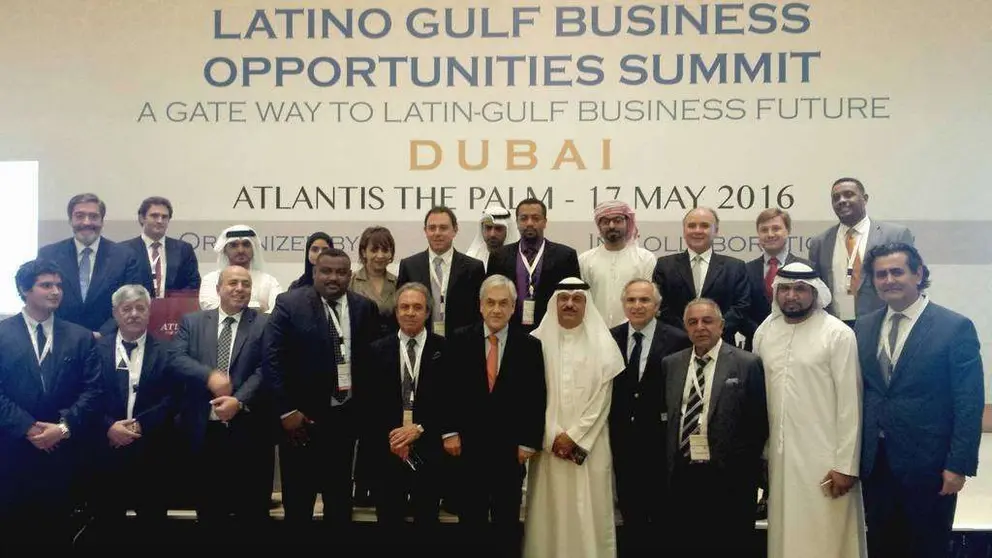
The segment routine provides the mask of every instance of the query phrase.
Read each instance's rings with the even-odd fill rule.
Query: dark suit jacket
[[[766,295],[764,285],[764,255],[746,263],[746,268],[750,290],[750,305],[748,311],[746,330],[743,332],[747,338],[745,349],[750,350],[754,334],[757,328],[771,313],[771,302]],[[791,263],[798,262],[813,266],[810,262],[804,259],[797,257],[790,252],[787,256],[785,262],[779,264],[780,268]]]
[[[180,327],[173,340],[175,370],[184,379],[185,387],[180,409],[180,428],[188,438],[194,450],[202,447],[210,411],[209,401],[215,398],[206,387],[206,380],[217,364],[218,322],[218,309],[190,313],[183,317]],[[259,388],[262,382],[262,339],[266,316],[250,308],[245,308],[234,339],[229,371],[234,396],[251,410],[239,412],[230,423],[231,427],[260,427],[265,424],[266,408]]]
[[[320,296],[311,285],[282,293],[277,298],[266,328],[264,355],[264,375],[266,387],[270,392],[277,417],[296,409],[317,423],[328,416],[332,395],[337,391],[337,366],[329,332],[329,322]],[[361,403],[368,359],[368,347],[378,334],[377,311],[375,303],[363,296],[346,292],[350,330],[345,335],[351,347],[352,403]]]
[[[540,271],[539,281],[535,288],[535,308],[534,325],[525,327],[526,332],[535,329],[545,314],[551,297],[558,283],[568,277],[581,277],[577,254],[573,248],[545,239],[544,253],[538,267]],[[519,255],[519,241],[505,246],[490,255],[487,275],[500,274],[508,278],[516,284],[516,268]],[[516,309],[511,319],[511,325],[520,326],[522,315],[522,302],[527,296],[526,292],[518,292]]]
[[[701,296],[713,300],[719,305],[725,321],[723,338],[733,345],[735,332],[745,333],[747,329],[747,320],[750,304],[750,291],[745,262],[728,256],[712,253],[707,273],[704,279]],[[660,257],[654,269],[652,280],[658,287],[662,296],[659,316],[662,321],[684,330],[683,316],[686,305],[696,297],[689,257],[687,250],[679,253]]]
[[[524,446],[539,451],[542,447],[546,401],[546,385],[541,341],[517,329],[511,327],[507,332],[507,338],[493,391],[489,392],[486,365],[487,344],[482,323],[478,323],[459,330],[447,338],[448,353],[457,365],[449,368],[449,376],[445,381],[447,392],[444,413],[450,413],[449,427],[460,434],[464,456],[469,459],[494,455],[508,458],[515,464],[518,446]]]
[[[719,352],[712,382],[707,419],[707,433],[712,463],[721,474],[735,479],[741,488],[750,492],[755,499],[760,472],[762,451],[769,432],[764,374],[760,357],[724,343]],[[674,467],[679,449],[682,398],[694,349],[690,348],[668,356],[661,363],[666,379],[666,398],[669,411],[669,420],[666,439],[669,477]],[[754,499],[749,502],[753,513]]]
[[[450,276],[445,297],[445,333],[452,332],[457,329],[480,321],[479,291],[486,274],[482,262],[454,250],[451,265]],[[397,289],[407,282],[419,282],[431,289],[429,251],[424,251],[401,260],[397,278]],[[430,316],[426,324],[430,327]]]
[[[178,385],[172,369],[172,355],[167,344],[148,335],[145,341],[145,349],[132,417],[137,420],[142,430],[142,437],[131,446],[142,444],[150,438],[155,438],[163,427],[169,425],[174,417]],[[99,339],[88,356],[87,366],[91,375],[100,375],[104,395],[100,423],[101,442],[107,446],[106,431],[116,422],[127,417],[127,402],[130,389],[128,372],[117,369],[116,332]]]
[[[117,326],[112,320],[111,296],[120,287],[127,284],[140,284],[151,292],[153,287],[150,275],[142,274],[132,249],[102,237],[94,259],[90,284],[85,302],[83,301],[79,284],[79,269],[74,239],[70,238],[39,248],[38,257],[56,262],[63,274],[63,300],[56,314],[60,318],[94,331],[110,334]]]
[[[400,348],[398,335],[390,335],[373,342],[371,346],[372,363],[367,380],[368,397],[364,406],[366,432],[367,446],[381,474],[383,459],[394,458],[389,450],[388,436],[391,430],[403,425],[403,412]],[[447,367],[449,362],[446,347],[450,346],[443,338],[428,331],[422,354],[414,398],[413,421],[423,426],[425,432],[415,443],[415,450],[425,461],[432,460],[436,462],[442,456],[442,434],[454,431],[448,422],[450,414],[444,412],[445,398],[444,381],[449,375]]]
[[[837,224],[811,239],[809,245],[810,260],[814,268],[830,290],[834,291],[834,285],[832,272],[833,264],[834,249],[840,224]],[[908,228],[902,226],[874,220],[870,220],[871,229],[868,235],[865,251],[865,257],[874,246],[895,242],[914,244],[914,237]],[[878,297],[873,288],[871,279],[867,270],[863,270],[861,276],[861,284],[857,287],[856,310],[856,316],[861,316],[885,307],[885,303]],[[836,317],[836,312],[832,304],[825,309]]]
[[[57,460],[67,475],[73,471],[74,463],[98,416],[101,396],[100,377],[85,367],[87,357],[93,345],[92,333],[79,326],[56,318],[53,325],[53,346],[40,368],[23,317],[19,314],[0,322],[0,457],[0,516],[4,511],[6,497],[28,476],[45,474],[41,471],[32,469],[39,460]],[[58,423],[63,420],[69,426],[71,438],[60,443],[49,459],[24,437],[35,421]]]
[[[856,328],[860,363],[863,376],[863,435],[861,461],[861,478],[868,478],[874,465],[880,431],[884,431],[887,456],[892,471],[907,482],[913,482],[922,477],[939,475],[946,469],[959,474],[972,476],[976,474],[984,399],[983,369],[980,353],[980,345],[974,325],[969,319],[930,301],[909,333],[899,357],[890,384],[886,387],[877,358],[879,338],[886,308],[857,319]]]
[[[200,289],[201,279],[194,249],[190,243],[169,237],[165,237],[164,242],[166,265],[166,281],[165,288],[166,292],[181,290]],[[154,288],[154,276],[147,254],[146,246],[141,235],[121,243],[132,249],[139,267],[143,275],[152,278],[152,284]],[[150,289],[153,297],[159,296]]]

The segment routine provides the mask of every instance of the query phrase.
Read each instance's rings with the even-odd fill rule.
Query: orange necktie
[[[854,258],[852,266],[852,272],[850,286],[848,289],[848,294],[856,294],[860,285],[862,261],[859,253],[857,253]],[[849,258],[854,254],[857,249],[857,232],[853,229],[849,229],[846,238],[846,243],[847,253]]]
[[[486,364],[487,368],[488,387],[490,392],[493,390],[497,376],[498,345],[498,341],[495,334],[490,334],[488,338],[490,342],[490,347],[487,356],[487,360]]]

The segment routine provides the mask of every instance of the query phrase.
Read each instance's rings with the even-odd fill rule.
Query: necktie
[[[39,322],[36,327],[37,354],[39,363],[41,362],[41,356],[47,343],[47,338],[44,331],[43,325]]]
[[[845,241],[848,257],[849,258],[856,253],[852,264],[851,263],[852,272],[850,286],[848,290],[848,294],[856,294],[860,285],[862,260],[859,252],[857,252],[857,231],[853,228],[848,230]]]
[[[494,334],[490,334],[488,338],[490,345],[487,355],[487,361],[486,365],[487,369],[487,375],[489,391],[492,392],[497,378],[498,366],[498,355],[499,351],[498,346],[498,337]]]
[[[340,335],[336,327],[333,319],[329,315],[329,331],[336,364],[344,364],[343,352],[341,347],[342,343]],[[339,317],[338,310],[338,300],[329,302],[330,310],[334,317]]]
[[[536,247],[529,245],[523,245],[522,250],[523,253],[528,263],[534,264],[533,263],[537,253]]]
[[[680,441],[680,450],[683,455],[688,456],[690,452],[690,436],[696,433],[699,429],[699,422],[703,407],[703,393],[696,389],[697,384],[701,390],[705,390],[705,379],[704,370],[707,364],[711,359],[707,356],[702,358],[696,357],[694,360],[696,364],[696,368],[695,372],[696,382],[691,386],[685,413],[683,419],[683,426]]]
[[[640,364],[642,349],[642,342],[645,335],[641,332],[638,331],[633,333],[634,342],[634,346],[629,357],[628,362],[627,369],[632,371],[631,375],[639,381],[640,379]]]
[[[235,321],[233,317],[229,316],[223,320],[223,327],[218,339],[217,368],[225,372],[229,370],[231,346],[232,340],[232,326]]]
[[[402,393],[404,410],[412,410],[412,398],[415,388],[411,367],[416,367],[416,338],[410,338],[407,342],[407,354],[410,368],[404,362],[404,370],[402,388]]]
[[[702,290],[703,279],[702,268],[702,256],[698,255],[693,257],[692,266],[692,273],[696,297],[702,296],[701,290]]]
[[[879,355],[879,363],[884,378],[887,385],[891,382],[894,365],[892,357],[895,353],[899,332],[900,323],[906,317],[904,314],[896,312],[890,317],[891,325],[888,337],[888,352],[883,348]]]
[[[126,352],[126,356],[130,359],[134,349],[137,348],[138,342],[122,341],[122,344]]]
[[[779,268],[779,261],[774,256],[768,260],[768,271],[764,278],[765,293],[768,300],[771,301],[773,300],[772,284]]]
[[[443,290],[444,273],[443,264],[443,260],[440,256],[436,256],[433,261],[435,276],[432,280],[432,286],[434,302],[432,312],[432,319],[435,321],[441,321],[441,306],[440,302],[445,294]]]
[[[93,249],[88,246],[82,250],[79,265],[79,281],[81,294],[81,298],[85,301],[90,283],[90,278],[92,266],[91,258],[92,250]]]
[[[161,254],[160,250],[162,242],[156,241],[151,244],[154,282],[155,297],[160,298],[164,298],[165,293],[164,290],[162,271]]]

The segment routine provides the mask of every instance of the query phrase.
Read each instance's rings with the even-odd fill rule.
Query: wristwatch
[[[57,424],[57,426],[61,432],[63,441],[70,438],[70,430],[67,424],[63,421]]]

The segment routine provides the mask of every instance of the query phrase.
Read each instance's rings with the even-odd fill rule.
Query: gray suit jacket
[[[834,288],[834,279],[832,275],[834,248],[839,228],[838,223],[812,239],[809,244],[810,260],[813,264],[814,268],[832,292]],[[871,220],[865,255],[875,246],[889,243],[898,242],[914,244],[914,237],[909,229],[900,225]],[[859,317],[884,307],[885,303],[878,297],[873,288],[869,273],[865,270],[861,275],[861,283],[857,286],[856,315]],[[836,316],[836,312],[832,303],[826,310]]]

